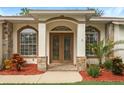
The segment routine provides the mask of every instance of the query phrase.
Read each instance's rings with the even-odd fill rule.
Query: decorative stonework
[[[46,71],[48,66],[47,65],[47,57],[41,57],[37,58],[37,64],[38,70]]]
[[[8,22],[6,22],[2,24],[3,29],[2,27],[3,34],[2,39],[3,43],[2,47],[3,45],[2,49],[3,47],[3,52],[2,50],[3,56],[3,60],[7,59],[11,56],[13,48],[13,24]]]
[[[77,65],[78,71],[85,70],[86,68],[86,57],[77,57],[76,59],[77,63],[76,61]]]

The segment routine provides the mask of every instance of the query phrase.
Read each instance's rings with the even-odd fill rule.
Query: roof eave
[[[11,20],[24,21],[33,21],[35,19],[33,17],[25,16],[0,16],[0,20],[4,20],[2,21],[7,20],[9,20],[7,21]]]
[[[57,14],[55,13],[62,14],[60,13],[71,14],[94,14],[96,12],[92,10],[31,10],[30,9],[29,14],[55,14],[53,13]]]
[[[124,22],[124,18],[120,17],[122,18],[118,17],[95,17],[93,18],[94,17],[90,18],[90,21],[93,21],[104,22],[102,21],[107,22],[111,21],[111,22],[115,21],[120,22]]]

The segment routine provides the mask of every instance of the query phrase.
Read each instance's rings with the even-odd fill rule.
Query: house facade
[[[91,15],[95,14],[95,11],[77,10],[31,10],[28,16],[0,16],[0,63],[1,63],[6,59],[10,57],[13,53],[18,53],[22,55],[28,63],[31,63],[38,64],[38,68],[46,70],[47,66],[53,63],[70,63],[76,65],[78,64],[76,63],[81,63],[85,69],[86,63],[96,63],[98,62],[97,58],[87,46],[87,44],[93,43],[98,41],[103,40],[106,42],[106,40],[114,40],[112,41],[124,40],[124,18],[110,17],[94,17]],[[114,56],[120,56],[124,59],[124,51],[121,51],[114,53]],[[115,48],[123,48],[124,46],[123,44],[115,46]]]

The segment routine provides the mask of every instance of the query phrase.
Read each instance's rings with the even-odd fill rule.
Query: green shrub
[[[122,74],[124,68],[123,67],[122,59],[119,57],[115,57],[117,58],[113,58],[112,61],[112,70],[113,74],[119,75],[123,75]]]
[[[94,77],[94,78],[99,76],[100,72],[100,70],[98,66],[94,65],[90,65],[88,69],[87,68],[87,72],[90,76]]]
[[[106,60],[104,63],[104,67],[108,70],[112,70],[112,60]]]

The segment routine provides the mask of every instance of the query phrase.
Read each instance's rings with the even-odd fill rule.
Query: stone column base
[[[37,60],[37,66],[38,70],[45,71],[47,70],[47,57],[39,57]]]
[[[76,59],[77,63],[76,61],[78,71],[85,70],[86,70],[86,57],[77,57]]]

